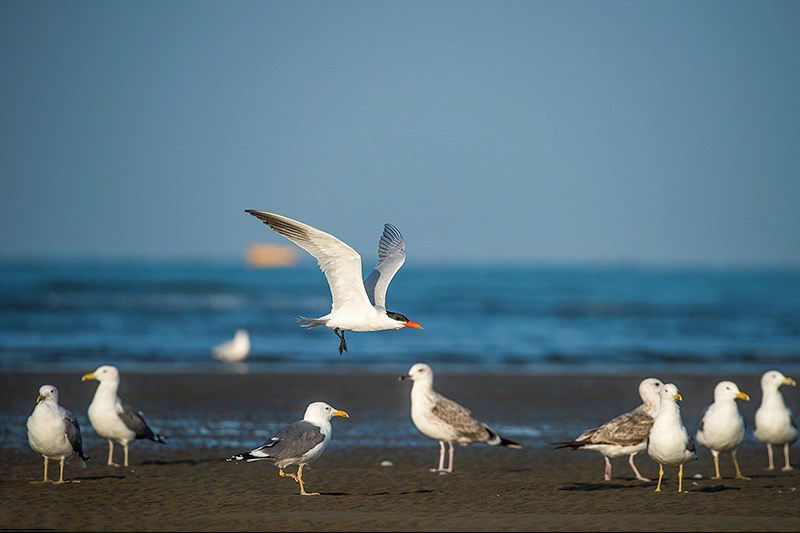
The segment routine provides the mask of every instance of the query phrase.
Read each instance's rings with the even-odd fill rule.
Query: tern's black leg
[[[344,330],[340,330],[337,328],[333,331],[340,339],[339,352],[340,356],[343,352],[348,352],[347,343],[346,343],[344,334],[345,334]]]

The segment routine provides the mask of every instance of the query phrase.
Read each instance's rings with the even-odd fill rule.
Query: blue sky
[[[258,208],[291,216],[335,234],[367,255],[373,255],[384,221],[396,224],[406,237],[410,262],[547,261],[741,265],[800,264],[800,5],[798,2],[17,2],[0,2],[0,101],[4,111],[0,129],[0,257],[239,258],[248,242],[285,242],[243,211]]]

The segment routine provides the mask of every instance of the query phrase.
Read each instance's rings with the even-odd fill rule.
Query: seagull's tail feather
[[[555,448],[553,449],[562,449],[569,448],[573,450],[579,449],[585,446],[586,443],[581,441],[567,441],[563,442],[551,443]]]
[[[152,437],[150,437],[150,440],[152,440],[157,443],[166,444],[166,440],[164,436],[160,435],[161,434],[154,433]]]
[[[518,449],[522,449],[522,447],[519,443],[506,439],[502,437],[495,431],[489,427],[484,425],[484,428],[489,432],[490,438],[486,443],[492,446],[501,446],[509,448]]]
[[[318,326],[327,324],[327,320],[319,319],[311,319],[301,316],[297,318],[297,320],[303,328],[312,328]]]
[[[247,462],[260,460],[264,460],[269,459],[269,456],[263,456],[265,455],[259,456],[253,455],[252,452],[248,452],[241,454],[232,456],[226,460],[227,462],[240,461],[247,461]]]

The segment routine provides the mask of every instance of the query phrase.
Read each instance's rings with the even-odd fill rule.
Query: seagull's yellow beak
[[[683,399],[681,395],[681,394],[678,393],[674,395],[674,398],[679,401],[682,401]]]
[[[782,383],[786,385],[792,386],[796,386],[796,381],[793,379],[788,377],[784,379]]]
[[[349,416],[347,412],[340,410],[335,410],[332,412],[332,416],[338,417],[349,418]]]
[[[37,404],[46,399],[46,396],[41,394],[39,394],[37,398]]]
[[[739,392],[738,394],[737,392],[736,398],[746,401],[750,401],[750,396],[743,392]]]
[[[96,378],[97,377],[93,374],[95,373],[88,373],[84,375],[81,377],[82,381],[95,380]]]

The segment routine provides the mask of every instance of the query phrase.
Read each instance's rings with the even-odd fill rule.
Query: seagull
[[[418,430],[428,437],[440,441],[440,455],[438,468],[431,469],[431,472],[452,473],[454,453],[453,441],[464,446],[474,442],[481,442],[494,446],[498,445],[521,450],[522,446],[515,442],[502,438],[492,429],[471,416],[471,412],[455,402],[434,391],[433,386],[433,371],[429,365],[418,363],[411,367],[407,375],[400,376],[400,380],[411,379],[413,383],[411,394],[411,413],[412,419]],[[445,452],[445,442],[449,447],[449,466],[444,468]]]
[[[719,467],[719,454],[727,451],[731,453],[736,473],[736,479],[749,480],[741,473],[736,456],[738,448],[744,439],[746,424],[736,403],[737,398],[749,402],[749,396],[745,393],[740,391],[737,385],[730,381],[722,381],[714,388],[714,401],[703,413],[696,436],[696,441],[710,450],[713,456],[715,468],[715,480],[722,479]]]
[[[309,328],[321,325],[331,328],[340,340],[339,353],[347,350],[344,331],[367,332],[407,328],[422,329],[420,325],[401,314],[386,310],[386,294],[389,283],[405,261],[405,243],[398,229],[390,224],[386,224],[378,246],[378,262],[371,274],[363,282],[361,257],[355,250],[337,238],[313,227],[283,216],[262,211],[245,210],[302,248],[315,257],[329,284],[332,296],[332,308],[330,313],[316,319],[298,318],[302,325]]]
[[[108,466],[120,466],[113,462],[114,440],[124,447],[124,466],[129,467],[129,443],[137,439],[147,439],[160,443],[165,443],[165,438],[154,432],[146,421],[142,412],[135,410],[117,396],[120,380],[119,371],[115,366],[103,365],[93,372],[83,376],[81,381],[95,380],[100,381],[88,410],[89,420],[98,435],[107,439],[109,445]]]
[[[59,394],[57,388],[51,385],[45,385],[40,388],[36,406],[32,414],[27,420],[27,431],[29,443],[32,449],[44,457],[44,477],[41,483],[48,483],[48,464],[50,459],[60,461],[60,477],[56,484],[66,483],[63,478],[65,461],[75,455],[83,462],[90,458],[84,453],[79,425],[73,413],[59,405]]]
[[[305,491],[302,475],[304,466],[318,458],[325,450],[330,442],[332,428],[331,423],[332,417],[350,418],[347,412],[335,409],[325,402],[314,402],[307,407],[303,420],[294,423],[277,432],[266,444],[249,452],[231,457],[226,461],[269,461],[279,468],[279,474],[281,478],[289,477],[300,485],[300,494],[306,496],[319,495],[319,493],[309,493]],[[286,474],[283,469],[292,465],[298,465],[297,474]]]
[[[790,465],[789,446],[798,439],[798,426],[791,411],[786,405],[779,389],[782,385],[796,386],[796,381],[775,370],[764,373],[761,380],[762,394],[762,402],[755,416],[755,429],[754,434],[756,438],[767,445],[769,463],[768,470],[774,470],[774,465],[772,445],[783,445],[785,464],[781,471],[790,471],[794,468]]]
[[[246,367],[243,362],[247,357],[251,347],[250,338],[246,329],[238,329],[235,333],[234,338],[215,346],[212,350],[212,354],[215,359],[228,363],[234,364],[239,368]]]
[[[647,439],[660,405],[660,391],[664,384],[659,379],[649,378],[642,381],[639,386],[639,394],[643,403],[635,409],[617,417],[597,428],[589,429],[585,431],[573,441],[558,443],[558,448],[584,449],[597,451],[603,455],[605,460],[604,481],[610,481],[612,468],[610,459],[629,455],[629,463],[637,479],[641,481],[651,481],[641,475],[634,462],[634,456],[647,449]]]
[[[661,484],[664,472],[664,465],[671,466],[679,466],[679,494],[682,490],[683,465],[697,458],[694,442],[685,427],[682,420],[678,401],[682,401],[682,397],[674,384],[665,384],[660,391],[661,400],[659,411],[655,418],[649,437],[647,450],[650,457],[659,464],[659,479],[656,492],[661,492]]]

